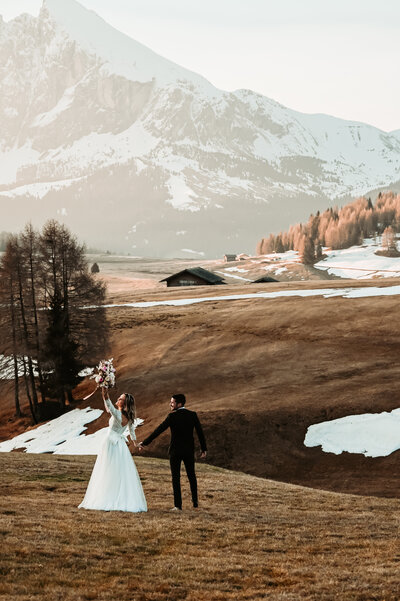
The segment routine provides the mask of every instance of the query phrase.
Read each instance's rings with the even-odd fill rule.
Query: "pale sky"
[[[81,0],[81,4],[95,11],[115,27],[167,58],[204,76],[219,88],[230,91],[241,88],[249,88],[296,110],[308,113],[324,113],[347,119],[368,123],[387,131],[400,129],[400,79],[398,75],[400,60],[399,30],[400,26],[400,0]],[[0,12],[6,21],[23,12],[38,15],[42,0],[0,0]]]

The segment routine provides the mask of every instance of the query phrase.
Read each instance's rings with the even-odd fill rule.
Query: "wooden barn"
[[[255,280],[251,283],[268,283],[277,282],[280,281],[273,278],[270,276],[263,276]]]
[[[165,278],[160,282],[167,282],[167,287],[178,286],[194,286],[213,285],[224,284],[224,279],[215,274],[200,267],[189,268]]]
[[[227,262],[233,262],[237,260],[237,255],[235,254],[225,254],[224,257],[224,261]]]

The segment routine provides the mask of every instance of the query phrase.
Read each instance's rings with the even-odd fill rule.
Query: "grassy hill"
[[[2,538],[0,599],[26,601],[33,599],[73,601],[99,600],[122,601],[218,601],[241,600],[398,601],[398,569],[400,558],[398,543],[399,500],[359,497],[318,491],[262,479],[205,465],[198,466],[201,508],[197,511],[189,509],[189,490],[184,481],[184,511],[178,515],[169,513],[172,497],[168,462],[139,456],[136,460],[149,506],[148,514],[132,514],[78,510],[77,506],[82,499],[95,458],[13,454],[0,455],[2,482],[0,509]]]
[[[345,453],[337,456],[304,447],[304,436],[310,424],[350,414],[391,410],[400,406],[399,378],[400,320],[397,296],[353,299],[317,296],[233,301],[212,301],[192,306],[140,308],[109,308],[113,331],[111,352],[118,370],[118,393],[131,390],[136,396],[139,416],[146,420],[138,435],[143,438],[167,415],[171,393],[186,392],[189,407],[199,412],[207,437],[210,450],[209,461],[215,465],[277,480],[336,491],[387,496],[400,496],[400,469],[399,452],[384,458],[373,459]],[[197,289],[130,293],[126,289],[109,300],[131,301],[216,295],[254,291],[321,287],[321,282],[297,282],[247,286],[204,287]],[[11,421],[12,394],[9,385],[3,384],[1,395],[2,439],[17,432],[24,424]],[[169,435],[163,435],[151,447],[151,454],[165,458]],[[76,398],[81,398],[93,387],[93,381],[85,381],[76,391]],[[106,424],[108,418],[104,415],[89,426],[89,433]],[[101,400],[99,393],[85,403],[93,407],[101,407]],[[343,282],[324,282],[323,287],[343,287]],[[382,285],[398,284],[398,280],[387,280]],[[367,284],[357,281],[345,285],[363,286]]]

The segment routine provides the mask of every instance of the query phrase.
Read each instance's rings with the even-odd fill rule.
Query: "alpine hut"
[[[178,286],[194,286],[213,285],[224,284],[224,279],[215,274],[200,267],[196,267],[194,268],[187,268],[160,281],[165,283],[166,281],[167,287]]]
[[[224,257],[224,262],[235,262],[237,259],[237,255],[235,254],[225,254]]]
[[[252,283],[268,283],[276,282],[280,281],[273,278],[270,276],[263,276],[253,281]]]

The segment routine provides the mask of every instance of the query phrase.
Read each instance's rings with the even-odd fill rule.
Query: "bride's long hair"
[[[136,411],[135,400],[133,396],[129,393],[124,393],[125,397],[125,406],[122,410],[122,414],[127,418],[130,423],[134,424],[136,416]]]

